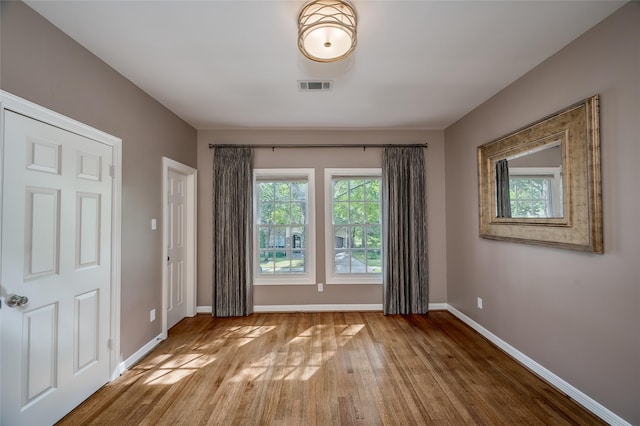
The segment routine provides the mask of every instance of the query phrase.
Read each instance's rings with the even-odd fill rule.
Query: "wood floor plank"
[[[435,311],[425,315],[383,315],[376,312],[257,314],[241,318],[217,318],[201,315],[183,320],[169,332],[169,338],[118,379],[104,387],[60,421],[60,425],[405,425],[423,424],[442,425],[511,425],[515,424],[600,425],[604,423],[519,364],[448,312]]]

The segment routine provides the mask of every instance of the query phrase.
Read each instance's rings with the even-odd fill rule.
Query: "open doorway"
[[[197,170],[166,157],[162,158],[163,175],[163,221],[163,272],[162,323],[162,337],[166,338],[169,329],[183,318],[187,316],[194,316],[196,312],[196,287],[197,265],[196,253],[197,203],[196,197],[197,185]]]

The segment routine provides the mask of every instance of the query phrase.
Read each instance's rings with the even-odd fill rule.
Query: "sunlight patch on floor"
[[[271,380],[287,380],[306,381],[313,377],[323,365],[335,355],[337,348],[345,345],[364,328],[364,323],[337,326],[323,325],[315,325],[306,329],[288,341],[280,350],[268,353],[249,365],[239,367],[229,381],[236,382]],[[198,353],[189,353],[180,355],[164,354],[158,355],[137,366],[136,369],[157,369],[150,372],[145,378],[143,383],[153,385],[168,385],[176,383],[215,361],[217,356]],[[226,329],[222,336],[209,343],[204,343],[197,348],[201,349],[210,348],[214,345],[218,347],[242,347],[274,330],[276,326],[234,326]],[[299,346],[312,345],[314,350],[309,357]]]
[[[160,369],[152,372],[149,376],[143,383],[150,385],[170,385],[174,384],[197,371],[194,369]]]
[[[147,369],[154,368],[161,363],[173,356],[173,354],[161,354],[147,360],[146,359],[139,363],[132,368],[136,369]]]
[[[231,344],[241,347],[247,344],[273,330],[276,326],[238,326],[234,327],[228,327],[227,332],[224,336],[227,342],[232,338]]]
[[[212,355],[198,354],[193,353],[176,356],[163,364],[156,370],[152,371],[145,379],[143,383],[154,385],[168,385],[173,384],[194,373],[199,369],[204,367],[214,362],[216,357]]]
[[[307,381],[330,359],[335,355],[336,351],[327,348],[337,345],[343,346],[364,328],[365,324],[354,324],[345,326],[334,326],[330,334],[328,331],[331,326],[327,325],[316,325],[308,328],[300,333],[285,344],[281,350],[267,354],[249,365],[239,369],[235,375],[229,379],[231,382],[273,380],[286,380]],[[297,350],[297,346],[312,344],[313,348],[326,348],[305,357],[305,352]]]

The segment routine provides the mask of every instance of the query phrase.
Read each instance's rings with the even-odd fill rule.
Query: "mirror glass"
[[[542,146],[496,161],[496,201],[498,205],[496,209],[496,216],[508,218],[563,218],[562,151],[562,140],[552,140]],[[499,163],[506,163],[506,173]],[[501,188],[502,180],[509,185]],[[502,202],[504,209],[499,208]]]

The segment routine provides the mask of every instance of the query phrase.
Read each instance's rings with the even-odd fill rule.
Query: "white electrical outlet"
[[[156,230],[157,228],[157,220],[155,219],[151,219],[151,228],[152,230]]]
[[[479,309],[483,309],[483,302],[482,298],[478,297],[477,300],[477,306]]]
[[[323,292],[323,283],[319,283],[317,284],[318,290],[318,292]]]
[[[152,309],[150,312],[150,322],[153,322],[155,319],[156,314],[155,309]]]

